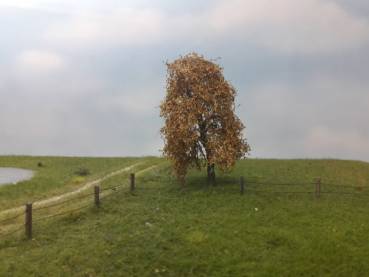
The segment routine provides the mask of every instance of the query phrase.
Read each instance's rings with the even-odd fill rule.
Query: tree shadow
[[[196,176],[191,176],[187,177],[185,186],[180,187],[180,189],[188,191],[207,191],[216,189],[220,188],[233,187],[238,184],[238,180],[235,178],[231,176],[221,175],[216,177],[216,182],[214,185],[209,183],[206,176],[194,175]]]

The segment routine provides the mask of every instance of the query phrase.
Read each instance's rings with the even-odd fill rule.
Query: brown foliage
[[[222,69],[219,65],[207,60],[195,53],[191,53],[172,62],[167,64],[167,95],[161,106],[161,115],[165,120],[165,125],[161,130],[165,143],[163,154],[173,161],[175,174],[183,182],[189,166],[195,166],[200,167],[206,165],[218,166],[223,171],[227,170],[234,166],[236,160],[242,158],[249,152],[250,148],[246,141],[242,136],[243,124],[234,112],[235,108],[234,103],[236,91],[223,77]]]

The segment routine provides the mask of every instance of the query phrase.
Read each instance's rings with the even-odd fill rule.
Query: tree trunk
[[[210,174],[211,168],[209,164],[207,166],[207,183],[209,186],[211,179],[211,172]]]
[[[185,179],[183,178],[182,177],[179,181],[183,189],[184,188],[186,187]]]
[[[217,185],[216,184],[216,179],[215,170],[215,166],[213,163],[211,166],[211,177],[213,186]]]
[[[216,179],[215,170],[215,165],[213,164],[208,164],[207,167],[207,176],[208,184],[210,184],[214,186],[215,186],[216,182],[215,177]]]

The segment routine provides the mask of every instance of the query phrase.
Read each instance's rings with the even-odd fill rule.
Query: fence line
[[[66,214],[70,214],[74,212],[79,211],[85,208],[92,206],[93,203],[89,203],[89,204],[83,206],[70,210],[65,211],[60,213],[55,214],[42,217],[33,219],[33,222],[37,222],[52,218],[59,216],[65,215]]]
[[[301,183],[287,183],[285,182],[281,183],[269,181],[268,180],[262,181],[251,181],[247,179],[244,180],[249,184],[264,185],[270,185],[287,186],[298,186],[311,185],[316,183],[311,182]]]
[[[274,193],[277,194],[314,194],[317,192],[313,191],[277,191],[259,190],[251,189],[247,188],[249,189],[245,189],[245,192],[249,191],[252,192],[256,192],[272,194]],[[369,194],[360,193],[348,192],[343,192],[325,191],[321,191],[320,194],[324,194],[329,195],[329,194],[342,195],[353,195],[361,197],[362,196],[368,198]]]
[[[66,200],[59,202],[57,202],[53,204],[46,206],[42,206],[32,209],[35,211],[51,208],[59,206],[69,202],[71,202],[78,199],[82,199],[88,197],[89,197],[95,194],[96,193],[88,193],[90,194],[81,195],[76,197],[70,198]]]
[[[321,178],[317,178],[314,183],[304,182],[306,183],[277,183],[273,182],[269,183],[266,181],[258,181],[260,182],[252,181],[246,182],[240,181],[240,194],[244,194],[244,191],[252,191],[259,192],[276,193],[297,194],[301,194],[305,193],[307,194],[311,194],[315,193],[316,197],[319,198],[321,194],[331,194],[352,195],[369,196],[369,194],[363,192],[363,186],[357,186],[339,185],[330,183],[322,182]],[[250,189],[248,185],[267,186],[287,186],[304,187],[307,185],[315,185],[315,191],[276,191],[260,190]],[[334,187],[335,188],[342,188],[346,189],[348,188],[354,190],[360,190],[360,192],[334,191],[322,191],[323,185],[325,185],[324,189],[328,186],[330,188]],[[245,179],[242,176],[241,179]]]
[[[14,220],[18,218],[24,214],[24,211],[23,213],[16,215],[10,218],[7,218],[1,221],[0,220],[0,224],[2,224],[6,222]]]
[[[25,211],[12,217],[1,220],[0,223],[0,227],[3,227],[7,225],[1,225],[7,222],[10,222],[22,216],[25,216],[25,220],[24,224],[18,224],[16,229],[4,234],[0,234],[0,239],[10,236],[23,229],[25,230],[25,234],[28,239],[32,238],[32,227],[33,223],[42,221],[56,217],[76,212],[91,206],[95,204],[96,208],[100,206],[100,200],[112,194],[111,192],[123,187],[128,186],[125,184],[120,185],[102,188],[102,189],[98,186],[93,187],[94,191],[93,193],[86,194],[71,198],[44,206],[36,207],[32,207],[32,203],[27,203],[25,206]],[[92,202],[77,208],[71,209],[54,214],[44,216],[40,217],[34,217],[34,212],[48,209],[58,207],[76,200],[82,199],[93,196],[94,196],[94,202]],[[135,175],[133,172],[130,176],[130,184],[129,188],[130,192],[133,192],[135,185]],[[106,192],[102,195],[101,192]]]
[[[116,189],[127,185],[125,184],[121,184],[123,185],[114,186],[103,188],[102,187],[101,191],[112,190],[116,190]]]
[[[129,184],[125,183],[124,184],[101,188],[100,186],[93,187],[94,192],[77,196],[43,206],[36,207],[32,207],[32,203],[27,204],[24,212],[8,218],[2,219],[0,222],[0,228],[10,225],[1,225],[10,222],[19,218],[25,215],[25,220],[24,224],[14,224],[16,228],[5,234],[0,234],[0,239],[7,238],[23,229],[25,230],[25,234],[28,239],[32,238],[32,225],[34,223],[73,213],[94,205],[98,208],[100,205],[100,200],[115,193],[113,191],[119,191],[124,187],[130,189],[126,192],[134,193],[135,189],[135,174],[131,173],[129,179]],[[315,182],[294,183],[280,182],[269,182],[268,180],[260,181],[250,180],[241,176],[239,180],[240,190],[240,195],[246,195],[247,192],[279,194],[315,194],[318,199],[321,194],[351,195],[360,196],[369,196],[369,195],[361,192],[333,191],[321,191],[323,185],[330,187],[335,187],[355,189],[359,188],[363,190],[363,187],[348,186],[322,182],[320,178],[316,179]],[[54,214],[45,215],[40,217],[32,215],[33,212],[41,211],[61,206],[74,201],[87,198],[93,196],[94,196],[89,203],[82,203],[85,205]],[[299,191],[265,190],[257,189],[253,186],[262,187],[272,186],[299,187],[310,186],[315,184],[315,190],[309,191]],[[157,199],[168,198],[170,197],[158,197]]]
[[[313,194],[316,192],[310,191],[275,191],[259,190],[251,189],[248,188],[244,190],[246,191],[257,192],[274,193],[278,194],[282,193],[289,194]]]
[[[16,233],[24,229],[24,227],[22,226],[20,227],[19,227],[16,229],[11,231],[11,232],[4,234],[0,235],[1,240],[2,239],[6,237],[8,237],[15,234]]]

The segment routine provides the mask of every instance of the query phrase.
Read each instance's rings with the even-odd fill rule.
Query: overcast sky
[[[212,59],[220,57],[218,61],[224,68],[225,77],[237,88],[237,113],[246,126],[245,135],[252,148],[251,157],[286,158],[335,158],[369,160],[369,0],[192,0],[182,1],[160,0],[103,0],[0,0],[0,154],[109,156],[146,155],[159,155],[163,144],[159,131],[163,123],[159,116],[160,101],[165,97],[166,62],[193,51]]]

